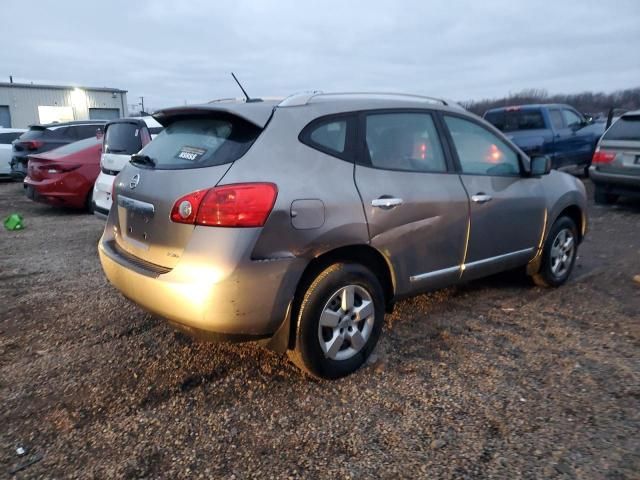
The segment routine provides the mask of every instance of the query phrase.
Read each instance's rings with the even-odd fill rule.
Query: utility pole
[[[142,96],[140,97],[139,97],[141,101],[140,103],[141,107],[141,111],[143,112],[145,111],[144,106],[144,97]]]

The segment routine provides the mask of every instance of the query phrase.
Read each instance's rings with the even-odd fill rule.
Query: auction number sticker
[[[207,150],[202,148],[187,146],[183,146],[177,155],[177,158],[184,160],[193,161],[197,161],[205,154]]]

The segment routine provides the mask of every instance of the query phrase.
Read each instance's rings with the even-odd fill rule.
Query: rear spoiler
[[[154,113],[153,118],[165,127],[181,118],[208,117],[218,114],[238,117],[262,129],[266,126],[273,113],[273,111],[277,104],[274,102],[257,102],[239,103],[225,103],[175,107],[161,110]]]

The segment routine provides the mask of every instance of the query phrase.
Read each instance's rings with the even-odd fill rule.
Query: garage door
[[[105,108],[89,108],[89,115],[90,119],[95,120],[111,120],[120,118],[120,110],[116,108],[115,109]]]
[[[11,127],[11,117],[10,115],[9,106],[6,106],[0,105],[0,127],[4,127],[6,128]]]

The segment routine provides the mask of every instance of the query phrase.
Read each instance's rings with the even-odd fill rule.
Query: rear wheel
[[[535,283],[540,286],[549,287],[557,287],[565,283],[570,275],[574,265],[577,254],[578,230],[574,221],[570,217],[563,216],[556,220],[551,229],[543,247],[541,267],[539,272],[532,277]]]
[[[615,203],[618,199],[618,195],[612,194],[607,192],[601,187],[595,187],[594,198],[595,203],[603,205]]]
[[[307,373],[318,378],[333,379],[348,375],[363,365],[377,343],[384,321],[384,300],[383,291],[379,281],[371,271],[362,265],[350,263],[338,263],[328,267],[315,278],[304,294],[297,313],[294,349],[288,352],[290,359],[300,368]]]

